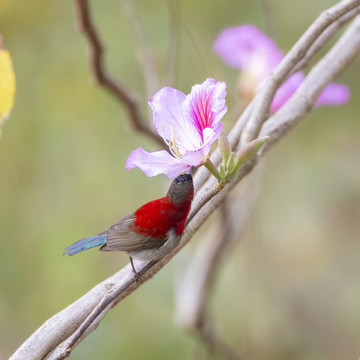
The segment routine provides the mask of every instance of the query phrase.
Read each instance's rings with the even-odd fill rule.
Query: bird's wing
[[[107,236],[106,246],[105,244],[100,250],[103,251],[135,251],[140,250],[149,249],[161,246],[167,239],[155,239],[145,235],[137,233],[133,230],[133,226],[135,218],[135,211],[122,219],[118,222],[113,225],[105,232]]]

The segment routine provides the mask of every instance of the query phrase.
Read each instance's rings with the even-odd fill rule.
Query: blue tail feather
[[[73,244],[65,248],[66,252],[62,255],[67,254],[70,256],[74,255],[78,253],[89,249],[95,247],[103,245],[105,245],[107,240],[106,234],[102,235],[97,235],[82,239],[77,241]]]

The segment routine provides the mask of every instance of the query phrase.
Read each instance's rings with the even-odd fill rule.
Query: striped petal
[[[149,153],[140,147],[131,153],[126,162],[126,170],[137,167],[143,171],[147,176],[151,177],[155,176],[159,174],[165,174],[169,178],[173,178],[183,172],[188,170],[191,166],[176,158],[172,156],[165,150]]]
[[[222,126],[220,119],[223,117],[227,110],[225,103],[226,91],[226,84],[223,82],[218,82],[215,80],[210,78],[201,84],[193,86],[190,94],[186,96],[184,103],[184,117],[194,126],[201,138],[201,143],[204,144],[203,131],[204,129],[209,128],[213,130],[217,137],[221,134]]]

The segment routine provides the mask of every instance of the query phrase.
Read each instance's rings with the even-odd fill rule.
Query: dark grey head
[[[194,190],[193,187],[193,183],[191,174],[189,174],[185,173],[178,176],[174,179],[168,191],[167,195],[170,199],[172,201],[176,202],[180,202],[188,200],[192,201],[193,197]]]
[[[187,183],[192,183],[192,175],[188,174],[184,173],[186,174],[182,174],[178,176],[174,179],[174,182],[186,184]]]

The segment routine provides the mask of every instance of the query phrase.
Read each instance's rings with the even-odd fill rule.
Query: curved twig
[[[299,61],[297,65],[291,71],[290,75],[298,71],[303,69],[308,66],[309,62],[314,56],[317,52],[321,50],[326,43],[331,39],[333,35],[339,31],[345,24],[351,20],[360,13],[360,6],[358,6],[346,13],[333,23],[325,30],[323,32],[313,43],[310,47],[301,61]]]
[[[286,55],[279,65],[269,77],[265,85],[259,94],[260,98],[254,110],[251,121],[246,124],[241,137],[241,146],[256,138],[262,125],[268,116],[271,103],[277,90],[287,78],[291,71],[295,68],[296,64],[304,58],[308,50],[324,31],[326,29],[345,14],[349,12],[356,7],[360,5],[360,0],[343,0],[327,10],[322,12],[320,16],[315,21],[306,31]]]
[[[135,94],[132,92],[122,84],[113,79],[110,75],[108,75],[103,65],[103,60],[104,48],[91,17],[88,0],[74,0],[77,17],[77,22],[79,30],[84,34],[88,44],[90,52],[90,62],[91,72],[96,82],[108,91],[125,106],[132,126],[135,130],[144,134],[153,140],[160,148],[165,148],[163,140],[147,125],[146,125],[139,112],[138,105]]]
[[[360,51],[360,14],[354,20],[347,30],[329,51],[312,69],[304,81],[290,100],[274,114],[263,126],[260,132],[260,136],[270,136],[269,142],[265,143],[259,153],[263,153],[268,149],[292,128],[294,128],[298,121],[310,111],[314,104],[310,99],[316,99],[324,88],[330,82],[345,68],[351,63]],[[327,82],[319,81],[319,77],[325,78]]]
[[[155,92],[159,90],[160,85],[157,73],[158,73],[154,55],[151,49],[148,44],[143,26],[140,20],[139,15],[136,10],[133,0],[122,0],[123,8],[125,14],[128,19],[128,22],[131,27],[133,33],[137,43],[141,56],[141,60],[146,86],[147,91],[146,92],[148,97],[152,96]]]

